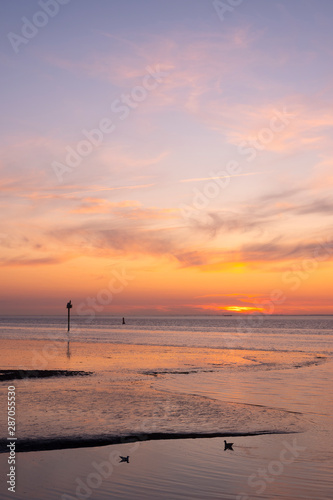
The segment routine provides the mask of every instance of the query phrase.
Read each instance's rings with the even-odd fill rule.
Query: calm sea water
[[[301,499],[326,500],[332,498],[333,456],[333,401],[331,388],[333,369],[333,316],[263,316],[128,317],[124,326],[120,317],[98,317],[91,321],[73,314],[71,333],[67,333],[67,317],[0,317],[1,368],[86,370],[92,372],[91,376],[17,380],[19,440],[27,451],[32,443],[35,449],[43,450],[52,441],[60,451],[21,454],[21,489],[15,497],[3,491],[2,498],[53,500],[68,494],[75,498],[75,481],[91,472],[91,461],[100,461],[118,445],[115,454],[132,455],[128,468],[119,467],[90,497],[98,500],[111,499],[240,499]],[[143,437],[158,433],[168,436],[223,433],[234,436],[235,454],[223,454],[223,438],[140,443],[139,448],[124,444],[73,451],[66,449],[73,440],[88,440],[96,446],[109,438]],[[294,434],[303,450],[291,465],[268,481],[262,494],[249,480],[253,475],[277,462],[287,439],[291,447]],[[0,396],[5,398],[8,382],[0,382]],[[1,441],[5,443],[6,430],[1,417],[0,427]],[[48,479],[44,487],[38,478],[46,474]],[[1,466],[5,464],[5,453],[0,458]]]
[[[127,317],[125,326],[121,324],[122,317],[96,317],[92,320],[83,316],[73,316],[71,322],[71,330],[69,338],[67,334],[67,318],[53,316],[5,317],[0,318],[0,339],[53,340],[63,340],[68,338],[72,341],[156,345],[251,349],[299,351],[318,351],[330,353],[333,351],[332,343],[333,333],[333,316],[260,316],[254,315],[238,316],[203,316]]]

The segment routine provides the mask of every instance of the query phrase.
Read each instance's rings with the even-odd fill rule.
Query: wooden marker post
[[[71,299],[67,304],[67,306],[66,306],[68,310],[68,333],[70,330],[70,309],[72,308]]]

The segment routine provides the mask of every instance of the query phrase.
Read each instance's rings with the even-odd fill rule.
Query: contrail
[[[207,177],[203,178],[199,178],[183,179],[178,182],[195,182],[209,180],[221,179],[237,177],[248,176],[253,175],[257,175],[262,173],[264,172],[250,172],[252,173],[247,173],[231,175],[215,176]]]

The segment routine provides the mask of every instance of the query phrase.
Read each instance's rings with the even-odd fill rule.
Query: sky
[[[67,301],[72,300],[74,314],[146,315],[153,314],[333,314],[332,290],[333,276],[333,172],[332,168],[333,6],[332,0],[139,0],[14,0],[1,3],[0,29],[1,87],[1,120],[0,314],[64,314]]]

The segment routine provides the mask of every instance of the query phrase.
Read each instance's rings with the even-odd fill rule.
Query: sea
[[[118,343],[199,347],[253,349],[264,350],[271,349],[297,351],[303,351],[320,350],[328,353],[332,353],[333,316],[322,315],[318,316],[242,315],[244,316],[163,316],[131,317],[125,318],[125,325],[122,324],[122,318],[111,316],[97,316],[92,319],[81,316],[74,317],[71,321],[70,341],[85,342]],[[63,340],[67,334],[68,325],[67,317],[53,316],[2,316],[0,320],[0,339],[43,340]]]
[[[66,316],[0,317],[0,393],[2,404],[0,428],[0,463],[2,471],[7,469],[7,425],[5,409],[8,386],[16,386],[18,479],[15,494],[3,488],[1,498],[45,500],[82,498],[111,499],[263,499],[304,499],[325,500],[333,498],[333,393],[332,388],[333,360],[333,316],[228,315],[210,316],[131,316],[123,318],[116,316],[97,316],[93,319],[73,314],[69,332]],[[224,440],[234,443],[232,450],[224,450]],[[121,456],[129,457],[128,462],[120,460]]]

